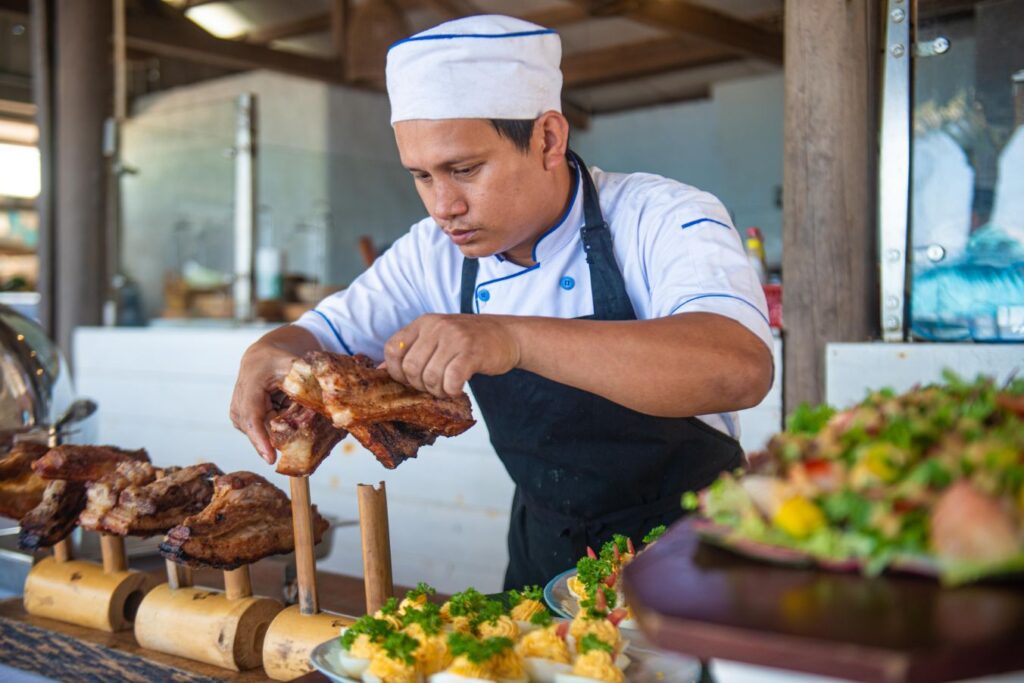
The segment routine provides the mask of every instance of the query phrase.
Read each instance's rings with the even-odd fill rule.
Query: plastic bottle
[[[762,232],[756,227],[749,227],[746,232],[745,247],[748,258],[757,275],[760,282],[763,285],[767,284],[767,270]]]

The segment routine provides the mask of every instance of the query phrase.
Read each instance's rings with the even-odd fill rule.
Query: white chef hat
[[[485,118],[490,119],[532,119],[549,110],[561,111],[561,43],[556,31],[519,19],[500,15],[479,15],[446,22],[391,45],[387,57],[386,78],[392,113],[390,123],[413,119]]]

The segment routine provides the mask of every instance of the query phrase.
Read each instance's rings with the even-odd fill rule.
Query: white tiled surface
[[[74,338],[74,364],[78,394],[95,399],[100,406],[88,440],[147,449],[155,462],[168,465],[213,461],[225,471],[247,469],[265,475],[287,490],[287,482],[259,459],[245,437],[231,426],[227,414],[239,360],[246,347],[268,329],[254,326],[239,328],[79,328]],[[489,442],[486,428],[481,421],[467,433],[420,450],[420,456],[391,472],[380,467],[374,458],[351,438],[345,440],[311,479],[312,500],[322,512],[340,519],[357,519],[356,484],[386,481],[395,581],[409,586],[424,580],[449,593],[473,585],[484,591],[500,590],[507,557],[505,538],[513,486]],[[743,445],[758,448],[781,423],[781,391],[776,385],[762,406],[743,414]],[[362,575],[359,530],[352,526],[336,530],[331,554],[319,563],[323,570]],[[781,377],[781,342],[776,342],[776,377]]]

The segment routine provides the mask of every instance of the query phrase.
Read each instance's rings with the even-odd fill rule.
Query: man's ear
[[[541,147],[543,162],[545,170],[552,170],[564,162],[568,147],[569,129],[569,124],[567,120],[561,113],[554,111],[548,111],[541,115],[535,123],[535,133],[541,137]]]

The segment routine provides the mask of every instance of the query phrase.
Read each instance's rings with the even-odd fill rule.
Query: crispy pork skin
[[[288,497],[279,489],[257,474],[243,471],[215,477],[213,498],[203,510],[184,519],[181,524],[169,530],[160,548],[162,554],[173,561],[195,567],[210,567],[222,569],[233,569],[271,555],[291,552],[294,548],[291,507]],[[314,505],[313,512],[314,542],[318,544],[330,524],[319,515]]]

